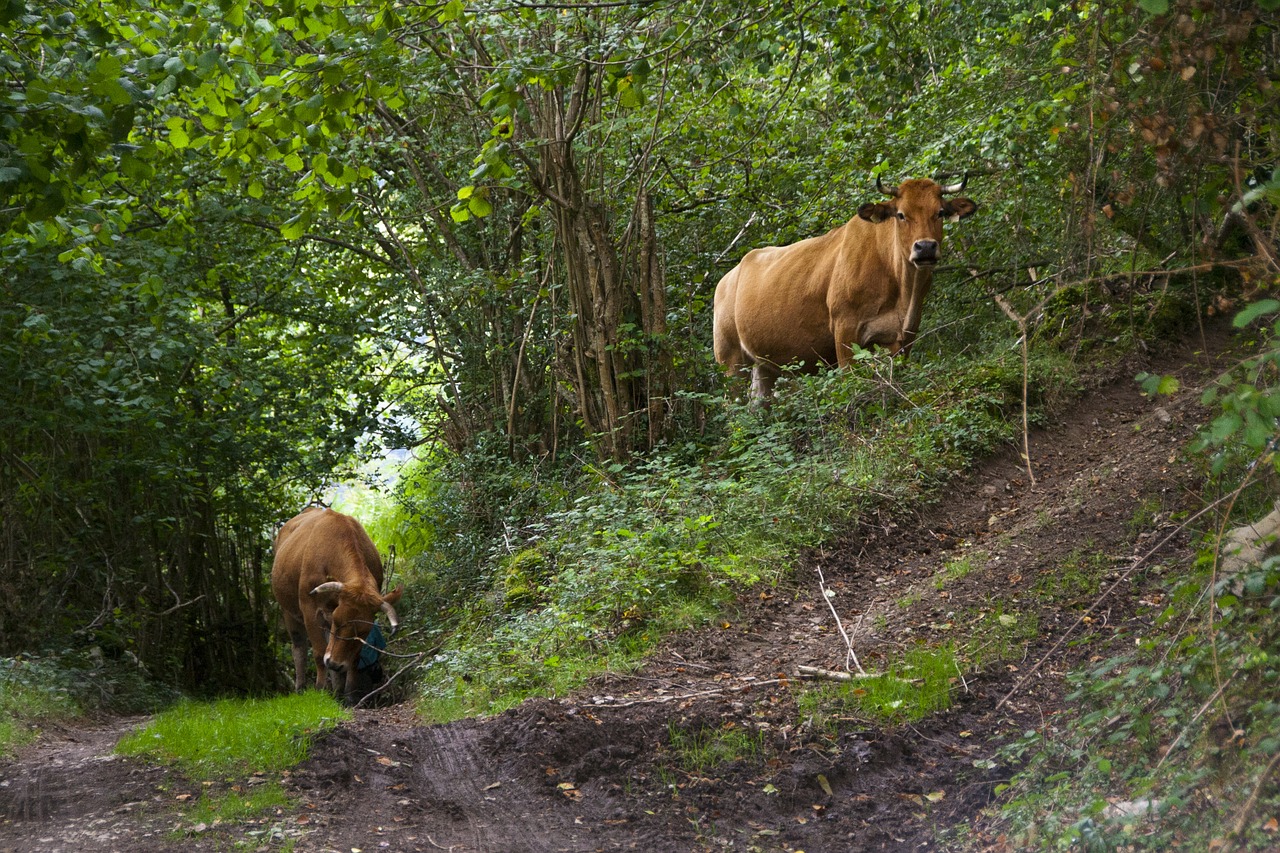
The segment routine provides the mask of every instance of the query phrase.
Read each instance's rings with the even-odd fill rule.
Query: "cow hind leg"
[[[774,366],[757,361],[752,367],[751,373],[752,379],[750,396],[753,403],[762,403],[767,404],[773,396],[774,386],[779,375],[778,371]]]
[[[304,624],[297,621],[286,613],[284,617],[284,626],[290,640],[295,673],[295,690],[300,692],[306,688],[308,657],[310,640]]]

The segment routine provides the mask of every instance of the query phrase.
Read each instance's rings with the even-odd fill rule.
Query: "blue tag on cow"
[[[378,663],[381,651],[386,648],[386,641],[378,625],[375,623],[366,640],[359,657],[357,667],[359,669],[366,669]]]

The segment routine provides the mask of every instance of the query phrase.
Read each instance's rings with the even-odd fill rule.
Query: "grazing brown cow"
[[[714,302],[714,355],[732,376],[749,367],[752,374],[751,397],[767,401],[782,366],[796,364],[813,373],[820,364],[846,366],[853,346],[882,345],[907,357],[918,330],[923,306],[939,256],[943,221],[957,221],[973,214],[978,206],[968,198],[943,198],[964,188],[965,180],[954,186],[942,186],[929,179],[914,179],[886,189],[877,178],[877,188],[891,200],[863,205],[853,219],[824,235],[785,246],[754,249],[718,282]]]
[[[297,691],[306,687],[307,645],[309,641],[317,665],[316,689],[325,689],[327,677],[336,689],[339,676],[345,676],[340,695],[348,702],[359,700],[357,662],[379,612],[386,613],[392,634],[400,624],[393,606],[403,594],[400,586],[384,597],[380,592],[383,576],[382,562],[375,546],[360,523],[350,516],[321,507],[309,507],[286,523],[276,536],[271,581],[292,645]]]

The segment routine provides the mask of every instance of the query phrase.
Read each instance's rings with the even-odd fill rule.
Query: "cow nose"
[[[324,664],[326,668],[339,673],[345,672],[346,666],[340,662],[334,659],[327,652],[324,657]]]
[[[914,243],[911,258],[912,262],[936,263],[937,259],[938,245],[938,241],[934,240],[919,240]]]

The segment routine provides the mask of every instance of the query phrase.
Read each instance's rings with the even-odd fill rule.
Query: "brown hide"
[[[800,365],[810,373],[822,365],[847,365],[854,344],[864,348],[879,344],[907,356],[917,333],[941,245],[943,220],[959,221],[975,212],[977,204],[966,198],[944,199],[947,189],[928,179],[914,179],[886,191],[889,201],[862,205],[854,219],[824,235],[782,247],[772,246],[753,250],[717,284],[714,306],[714,343],[716,359],[733,375],[751,368],[753,398],[768,399],[782,366]]]
[[[307,647],[308,642],[316,662],[316,689],[325,689],[327,677],[331,677],[336,687],[338,676],[344,676],[342,695],[348,701],[356,701],[357,660],[378,612],[386,612],[393,633],[398,623],[393,607],[403,594],[400,587],[383,597],[380,592],[384,572],[378,551],[362,526],[352,517],[320,507],[309,507],[286,523],[276,536],[271,581],[293,648],[296,689],[300,691],[306,687]]]

